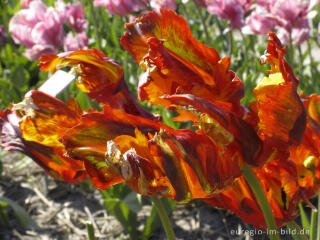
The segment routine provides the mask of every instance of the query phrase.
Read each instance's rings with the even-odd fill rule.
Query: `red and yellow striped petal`
[[[76,83],[80,90],[87,93],[92,98],[102,103],[108,103],[108,99],[105,98],[115,94],[121,89],[123,82],[123,69],[117,62],[109,58],[102,52],[96,49],[89,49],[87,50],[79,50],[71,52],[62,53],[58,55],[45,55],[40,58],[40,66],[42,71],[49,71],[53,73],[57,70],[67,66],[71,67],[78,75]]]
[[[216,100],[230,102],[238,104],[243,95],[243,85],[233,72],[229,71],[230,60],[227,58],[221,59],[215,49],[206,46],[195,39],[192,34],[185,20],[172,11],[165,10],[161,10],[161,14],[154,12],[150,12],[136,19],[134,23],[126,24],[127,31],[120,40],[122,45],[146,71],[139,83],[139,96],[141,100],[147,100],[154,104],[167,105],[163,99],[158,98],[165,94],[188,93],[210,100]]]
[[[266,53],[261,59],[261,63],[269,63],[271,66],[271,70],[269,70],[269,76],[262,79],[253,92],[253,93],[258,102],[251,109],[257,113],[259,120],[258,126],[259,130],[259,134],[262,139],[266,137],[282,141],[284,143],[291,145],[299,145],[303,136],[306,124],[306,114],[302,103],[297,93],[298,80],[294,75],[291,68],[284,59],[285,49],[281,45],[279,40],[274,33],[269,33],[269,42]]]
[[[294,220],[298,215],[297,206],[301,200],[301,196],[298,183],[296,170],[294,165],[290,160],[284,161],[273,160],[259,169],[253,169],[260,182],[269,202],[278,227],[279,227],[290,221]],[[216,207],[227,209],[232,213],[234,213],[240,217],[246,223],[254,225],[257,229],[262,228],[266,229],[267,228],[264,217],[259,204],[249,186],[243,176],[234,181],[231,187],[211,198],[203,199],[206,202]]]
[[[50,175],[58,180],[62,180],[67,182],[76,183],[83,181],[87,178],[87,174],[84,168],[83,162],[64,156],[64,146],[59,142],[52,139],[56,139],[48,133],[44,133],[44,138],[51,138],[51,140],[45,141],[42,138],[38,143],[40,132],[34,132],[37,136],[29,135],[20,130],[19,125],[20,119],[23,123],[25,129],[29,129],[27,125],[17,114],[15,110],[6,110],[4,111],[0,111],[0,133],[4,135],[1,138],[1,147],[9,151],[18,151],[25,154],[31,158]],[[21,135],[30,136],[29,140],[24,139]],[[32,124],[31,128],[35,126]],[[52,127],[51,123],[49,127]],[[61,127],[60,132],[61,134]]]
[[[320,183],[320,119],[320,97],[317,95],[312,95],[308,97],[302,96],[305,107],[307,111],[307,125],[302,142],[299,146],[292,146],[290,149],[290,158],[295,164],[297,169],[299,185],[303,189],[304,197],[308,199],[313,197],[319,193]]]
[[[40,58],[41,71],[50,71],[53,73],[59,69],[67,66],[72,68],[73,72],[77,73],[78,76],[76,81],[76,85],[91,98],[95,99],[101,104],[110,106],[114,108],[119,109],[128,113],[141,116],[152,119],[157,119],[158,117],[150,113],[141,107],[130,93],[126,84],[123,78],[123,68],[114,60],[108,57],[102,52],[96,49],[90,49],[86,50],[81,50],[70,52],[62,53],[58,55],[45,55]]]
[[[234,178],[242,175],[238,160],[239,154],[229,156],[221,147],[214,143],[201,131],[195,133],[190,130],[175,130],[163,124],[147,119],[122,112],[105,106],[103,113],[93,113],[84,115],[81,119],[81,123],[67,132],[63,138],[63,142],[69,156],[75,159],[83,160],[94,184],[99,188],[106,188],[116,183],[124,181],[137,192],[146,195],[156,194],[170,197],[179,202],[185,202],[195,198],[211,196],[213,192],[223,188],[232,182]],[[230,158],[235,164],[223,160]]]
[[[231,166],[232,164],[238,166],[241,170],[241,165],[245,162],[252,165],[257,166],[261,165],[265,162],[257,162],[261,149],[261,142],[254,129],[237,115],[233,112],[226,109],[231,107],[223,102],[216,102],[214,103],[201,98],[186,94],[180,94],[178,95],[164,96],[163,98],[171,103],[171,108],[175,106],[179,109],[189,109],[189,111],[195,115],[197,124],[210,139],[222,148],[223,152],[232,154],[231,158],[225,157],[225,164]]]

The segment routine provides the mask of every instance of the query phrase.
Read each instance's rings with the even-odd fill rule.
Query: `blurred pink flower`
[[[29,48],[26,54],[30,59],[35,60],[40,52],[52,53],[56,52],[63,42],[64,33],[63,32],[63,20],[57,12],[52,8],[48,8],[40,1],[32,1],[30,4],[28,9],[23,9],[18,12],[14,15],[10,21],[9,26],[9,31],[11,34],[15,43],[24,45],[27,48]]]
[[[65,51],[73,51],[81,49],[86,49],[88,46],[88,38],[85,32],[77,33],[75,37],[73,36],[72,32],[69,32],[65,38],[64,41],[64,47]]]
[[[196,3],[201,7],[206,7],[206,0],[196,0]]]
[[[15,43],[19,44],[23,44],[25,47],[29,48],[33,46],[35,44],[31,36],[31,32],[38,22],[43,21],[41,20],[45,18],[45,13],[47,10],[46,6],[40,1],[34,1],[30,3],[30,8],[21,10],[15,14],[12,18],[9,23],[9,31],[11,34]]]
[[[45,45],[37,44],[30,48],[29,48],[25,51],[24,56],[25,56],[31,60],[33,60],[31,61],[37,60],[43,55],[45,55],[55,53],[57,52],[57,50],[54,46],[50,45]]]
[[[101,6],[105,8],[109,13],[118,15],[123,16],[125,16],[132,12],[138,11],[147,7],[146,6],[143,2],[148,2],[144,0],[96,0],[94,2],[94,6]]]
[[[48,8],[46,13],[45,14],[45,18],[40,21],[36,24],[32,30],[31,35],[33,40],[35,44],[50,45],[55,46],[53,47],[58,48],[62,45],[64,36],[63,26],[63,22],[56,11],[55,12],[53,8]]]
[[[257,0],[257,6],[256,8],[247,19],[247,26],[243,28],[243,32],[247,33],[264,34],[274,28],[277,30],[277,34],[284,44],[289,42],[291,37],[293,44],[298,45],[309,38],[310,27],[309,23],[308,14],[312,9],[316,5],[319,3],[319,0],[312,0],[308,1],[300,0]],[[251,31],[247,30],[250,29]]]
[[[151,8],[152,8],[157,11],[159,12],[161,8],[168,9],[170,9],[175,10],[176,8],[176,4],[175,0],[150,0],[150,4]]]
[[[85,30],[87,26],[87,21],[85,17],[85,14],[84,9],[81,3],[79,1],[78,3],[72,4],[67,6],[66,15],[67,20],[69,25],[78,33],[79,33]]]
[[[272,31],[275,25],[275,23],[274,19],[268,16],[265,16],[260,14],[256,12],[252,12],[252,13],[247,19],[247,25],[242,28],[242,32],[246,34],[266,34],[271,31]]]
[[[59,15],[61,20],[66,21],[67,19],[67,6],[64,2],[63,0],[56,0],[54,4],[54,8]]]
[[[241,28],[244,24],[244,14],[250,9],[251,5],[251,1],[245,0],[205,0],[206,5],[209,12],[213,14],[216,14],[219,18],[227,20],[230,24],[230,28],[225,30],[227,31],[231,29],[237,29]]]

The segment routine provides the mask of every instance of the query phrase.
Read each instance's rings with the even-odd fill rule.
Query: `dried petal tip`
[[[13,105],[16,110],[20,110],[24,112],[25,114],[25,116],[31,116],[29,117],[34,118],[35,116],[35,110],[40,110],[34,102],[31,96],[31,92],[28,92],[25,96],[24,100],[21,102]]]
[[[111,141],[107,141],[107,152],[105,154],[105,159],[108,164],[113,165],[121,165],[122,159],[121,152],[118,145],[117,144],[116,145],[114,141],[110,140]]]

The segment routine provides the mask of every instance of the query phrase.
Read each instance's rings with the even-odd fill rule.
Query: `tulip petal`
[[[319,193],[320,183],[320,119],[319,111],[320,101],[320,97],[317,95],[312,95],[308,97],[302,95],[302,97],[307,114],[307,125],[302,142],[299,146],[291,146],[290,151],[290,158],[295,164],[297,169],[298,175],[298,180],[304,194],[305,198],[309,199],[315,196]]]
[[[60,142],[52,143],[55,141],[46,141],[36,142],[37,137],[26,141],[21,135],[25,135],[19,128],[19,121],[21,120],[15,109],[11,110],[0,111],[0,133],[4,135],[0,139],[0,146],[6,150],[11,151],[18,151],[25,154],[31,158],[51,176],[59,180],[62,180],[67,182],[76,183],[83,181],[87,178],[83,163],[74,159],[64,156],[64,147]],[[45,135],[50,138],[48,134]],[[46,143],[50,143],[47,146]]]
[[[75,72],[79,75],[76,84],[81,90],[87,93],[91,98],[95,99],[99,102],[104,102],[104,96],[109,96],[114,94],[119,91],[120,88],[123,81],[123,70],[121,66],[112,59],[108,58],[104,53],[96,49],[89,49],[87,50],[79,50],[72,52],[68,52],[57,55],[46,55],[40,58],[40,66],[42,71],[49,71],[53,73],[57,70],[67,66],[71,66]]]
[[[297,174],[294,164],[290,160],[284,161],[273,160],[259,169],[255,169],[254,171],[262,186],[270,205],[277,224],[279,227],[290,221],[294,220],[298,215],[297,207],[301,199],[300,191],[297,181]],[[262,228],[266,229],[266,225],[264,217],[256,198],[244,178],[243,176],[235,180],[231,187],[219,193],[211,198],[203,199],[202,200],[216,207],[227,209],[232,213],[236,214],[245,222],[249,224],[253,224],[257,229]]]
[[[80,120],[81,122],[66,133],[63,138],[63,142],[69,156],[73,158],[85,161],[87,169],[92,180],[96,187],[103,189],[105,189],[114,184],[123,181],[119,172],[114,170],[112,167],[105,163],[105,154],[107,150],[107,142],[121,135],[125,135],[134,136],[136,127],[144,134],[153,133],[160,130],[160,127],[167,128],[165,125],[152,121],[148,119],[136,116],[105,106],[104,108],[104,112],[98,113],[91,113],[83,115]]]
[[[243,156],[243,160],[252,165],[260,165],[262,164],[256,161],[256,156],[260,153],[261,147],[261,142],[254,129],[236,114],[227,110],[228,106],[224,103],[215,103],[187,94],[180,94],[178,95],[164,96],[163,98],[171,102],[173,106],[177,106],[178,109],[182,107],[190,110],[190,112],[194,113],[197,119],[197,123],[199,126],[213,141],[224,149],[228,149],[233,152],[234,156],[240,154]],[[238,162],[233,164],[239,164]]]
[[[230,60],[226,58],[221,59],[215,49],[208,47],[201,43],[195,40],[185,20],[177,15],[172,11],[166,10],[162,10],[160,15],[155,12],[150,12],[140,17],[133,23],[126,24],[127,31],[121,39],[121,44],[134,58],[147,71],[139,83],[139,97],[142,101],[145,99],[155,104],[166,105],[165,101],[158,98],[164,94],[189,93],[211,100],[217,100],[230,102],[238,104],[243,95],[243,85],[233,72],[229,71]]]
[[[211,196],[215,190],[221,189],[232,182],[234,178],[242,174],[237,159],[239,154],[234,154],[232,158],[234,163],[231,167],[228,162],[221,161],[224,157],[228,158],[219,146],[215,144],[201,131],[195,133],[190,130],[175,130],[163,124],[137,116],[131,115],[105,106],[103,113],[93,113],[82,115],[81,123],[69,130],[62,139],[69,157],[85,161],[87,169],[95,186],[99,188],[104,188],[121,181],[125,181],[132,189],[141,194],[146,195],[156,194],[169,197],[180,202],[187,202],[194,198]]]
[[[131,114],[138,115],[152,119],[159,119],[159,117],[152,114],[141,107],[130,93],[126,84],[123,78],[123,68],[114,60],[108,57],[102,52],[96,49],[90,49],[86,50],[81,50],[70,52],[62,53],[58,55],[46,55],[41,57],[40,61],[41,71],[49,71],[52,73],[61,68],[68,66],[72,67],[72,70],[78,74],[76,85],[91,98],[95,99],[101,104],[110,106],[117,109],[120,109]]]
[[[294,75],[292,69],[284,59],[285,48],[282,48],[281,43],[274,33],[269,33],[269,42],[266,53],[261,59],[262,64],[268,62],[271,66],[271,70],[269,70],[269,77],[265,77],[252,92],[257,100],[257,104],[256,108],[259,119],[259,133],[261,137],[267,137],[274,138],[291,145],[298,145],[302,139],[306,124],[306,114],[302,103],[296,91],[299,81]]]

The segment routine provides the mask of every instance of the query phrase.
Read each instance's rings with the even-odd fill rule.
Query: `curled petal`
[[[230,60],[226,58],[221,59],[215,49],[209,47],[195,40],[185,20],[177,15],[172,11],[162,9],[160,15],[155,12],[150,12],[137,19],[134,23],[126,24],[127,32],[121,37],[121,44],[147,72],[139,83],[139,97],[143,100],[145,99],[155,104],[166,105],[165,101],[158,98],[164,94],[189,93],[208,99],[225,101],[235,103],[239,103],[239,99],[243,96],[243,87],[242,83],[229,68]]]
[[[152,121],[148,119],[136,116],[105,106],[104,108],[104,112],[98,113],[90,113],[82,116],[79,124],[67,132],[63,138],[63,142],[69,156],[73,158],[85,161],[87,170],[89,170],[89,174],[96,187],[103,189],[105,189],[114,184],[119,182],[124,181],[118,171],[106,164],[105,159],[105,154],[107,150],[107,142],[121,135],[125,135],[134,136],[136,128],[144,134],[154,133],[160,130],[160,128],[167,128],[165,125]]]
[[[277,224],[279,227],[290,221],[294,220],[298,215],[297,207],[301,199],[295,166],[290,160],[284,161],[273,160],[259,169],[255,169],[254,171],[262,186],[270,205]],[[257,229],[262,228],[266,229],[266,225],[264,217],[256,198],[244,178],[245,177],[240,177],[234,181],[231,187],[219,193],[211,198],[203,199],[206,202],[216,207],[227,209],[232,213],[236,214],[245,222],[249,224],[253,224]]]
[[[40,91],[32,90],[25,95],[24,101],[15,105],[15,108],[20,111],[23,117],[20,123],[20,127],[23,139],[36,142],[50,147],[63,146],[60,141],[61,138],[66,130],[78,124],[82,113],[82,111],[78,105],[72,100],[68,105],[61,101]]]
[[[123,70],[121,66],[112,59],[108,58],[104,53],[96,49],[89,49],[87,50],[78,50],[76,51],[63,53],[59,55],[47,55],[40,58],[40,66],[42,71],[49,71],[53,73],[57,70],[67,66],[71,66],[75,72],[79,75],[76,84],[81,90],[87,93],[90,97],[95,99],[99,102],[104,102],[104,96],[109,96],[115,94],[120,88],[121,84],[123,81]]]
[[[50,175],[56,179],[74,183],[81,182],[87,178],[83,163],[68,157],[64,156],[64,148],[62,144],[58,142],[54,146],[53,141],[48,141],[36,142],[37,138],[27,140],[23,138],[24,132],[19,129],[19,121],[23,121],[18,115],[14,108],[13,110],[0,111],[0,133],[3,135],[0,139],[0,146],[6,150],[11,151],[18,151],[25,154],[31,158]],[[45,135],[50,138],[48,134]],[[50,144],[45,144],[50,142]]]
[[[290,149],[290,158],[295,164],[297,168],[299,184],[302,188],[304,193],[305,198],[309,199],[313,197],[319,193],[320,183],[320,124],[319,126],[320,120],[319,114],[320,98],[318,95],[312,95],[308,97],[302,96],[303,101],[305,107],[307,111],[307,125],[302,142],[299,146],[292,146]]]
[[[171,102],[172,105],[178,108],[184,108],[195,114],[196,120],[199,127],[201,129],[216,143],[224,149],[228,149],[233,152],[234,156],[239,155],[243,156],[243,160],[252,165],[261,165],[261,163],[256,161],[261,149],[261,142],[253,128],[232,111],[226,109],[231,108],[223,102],[218,102],[214,103],[188,94],[180,94],[178,95],[164,96],[163,98]],[[236,164],[240,163],[233,163]]]
[[[163,124],[137,116],[131,115],[105,106],[103,113],[92,113],[83,115],[80,124],[68,131],[62,139],[69,157],[85,161],[86,169],[90,169],[89,174],[96,187],[105,188],[123,180],[135,191],[144,195],[156,194],[170,197],[180,202],[185,202],[195,198],[211,196],[213,192],[223,188],[232,182],[234,178],[242,174],[237,160],[239,153],[231,156],[223,151],[220,146],[214,143],[201,131],[195,133],[190,130],[175,130]],[[221,160],[229,157],[234,161],[232,165]]]
[[[221,157],[218,152],[219,148],[212,143],[204,134],[196,134],[189,130],[175,130],[170,133],[162,130],[156,134],[150,143],[150,149],[154,157],[155,161],[159,163],[161,167],[170,181],[173,187],[174,199],[181,202],[187,202],[194,198],[209,196],[215,190],[222,187],[226,182],[226,176],[219,172],[219,158]]]
[[[68,66],[72,67],[72,70],[78,74],[78,77],[76,83],[78,87],[90,97],[102,104],[111,106],[114,108],[120,109],[131,114],[138,115],[156,120],[158,117],[145,110],[138,104],[130,93],[126,84],[123,78],[123,68],[114,60],[108,57],[102,52],[96,49],[90,49],[86,50],[78,50],[76,51],[63,53],[59,55],[46,55],[40,58],[41,71],[49,71],[52,73],[61,68]]]
[[[269,76],[264,78],[252,92],[257,100],[256,106],[253,107],[253,111],[256,110],[259,120],[259,133],[262,138],[267,137],[276,139],[290,145],[298,145],[302,139],[306,124],[306,114],[302,103],[296,91],[299,81],[294,75],[292,69],[284,59],[285,48],[282,48],[281,43],[274,33],[269,33],[269,43],[265,55],[261,58],[261,62],[264,63],[268,62],[271,66],[271,70],[269,70]]]

